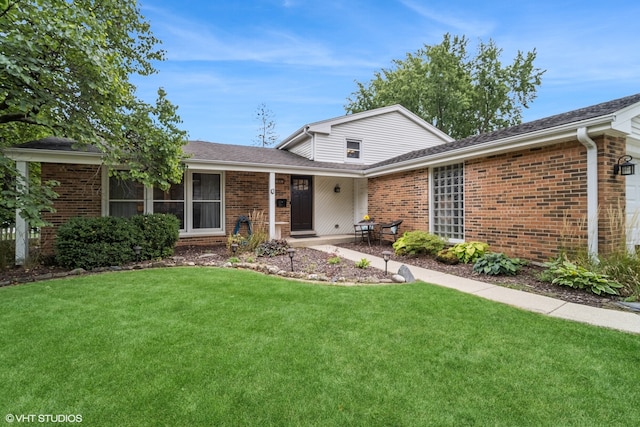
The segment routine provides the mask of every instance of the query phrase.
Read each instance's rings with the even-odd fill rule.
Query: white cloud
[[[491,33],[495,25],[489,21],[482,21],[477,19],[465,17],[463,11],[459,10],[454,14],[452,10],[454,3],[449,4],[450,12],[446,14],[442,14],[412,0],[399,0],[403,5],[424,18],[442,25],[459,31],[463,34],[473,36],[484,36]],[[456,15],[462,16],[462,18],[457,17]]]

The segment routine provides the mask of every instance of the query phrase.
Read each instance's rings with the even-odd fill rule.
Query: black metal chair
[[[368,220],[364,220],[360,221],[354,225],[354,243],[357,243],[359,237],[361,241],[367,241],[370,246],[372,237],[375,239],[374,232],[375,225],[372,217]]]
[[[380,225],[379,238],[379,244],[382,244],[383,236],[393,236],[393,242],[395,242],[399,233],[399,226],[402,224],[403,220],[396,220],[389,223],[385,223]]]

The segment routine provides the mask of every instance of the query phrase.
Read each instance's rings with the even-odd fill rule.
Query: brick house
[[[623,156],[640,156],[640,98],[638,94],[461,140],[453,140],[399,105],[307,124],[272,149],[192,141],[184,149],[189,155],[184,182],[164,192],[131,184],[123,185],[110,178],[98,152],[73,150],[69,141],[49,138],[4,150],[23,170],[28,162],[41,162],[43,178],[61,181],[55,213],[44,217],[55,225],[42,231],[44,248],[51,251],[56,227],[74,215],[131,215],[139,213],[170,212],[180,217],[182,230],[179,244],[213,244],[225,242],[240,217],[256,209],[266,212],[270,236],[287,238],[301,235],[352,236],[353,224],[368,214],[379,222],[402,218],[402,230],[428,230],[453,242],[478,240],[488,242],[493,250],[535,261],[543,261],[555,256],[562,245],[582,246],[594,254],[610,251],[625,244],[632,247],[640,243],[640,234],[631,223],[620,233],[604,215],[617,209],[631,218],[640,208],[640,175],[615,175],[613,166],[628,159]],[[15,253],[18,261],[26,251]]]

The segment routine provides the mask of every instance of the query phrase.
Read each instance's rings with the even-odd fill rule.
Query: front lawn
[[[246,271],[211,268],[172,268],[95,275],[0,288],[0,410],[7,414],[81,414],[83,426],[301,425],[633,425],[640,417],[640,337],[542,316],[450,290],[421,283],[406,285],[342,287],[296,282]]]

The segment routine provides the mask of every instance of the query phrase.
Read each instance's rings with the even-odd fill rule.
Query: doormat
[[[303,235],[293,235],[289,237],[296,239],[301,238],[306,238],[317,237],[317,235],[315,234],[307,234]]]

